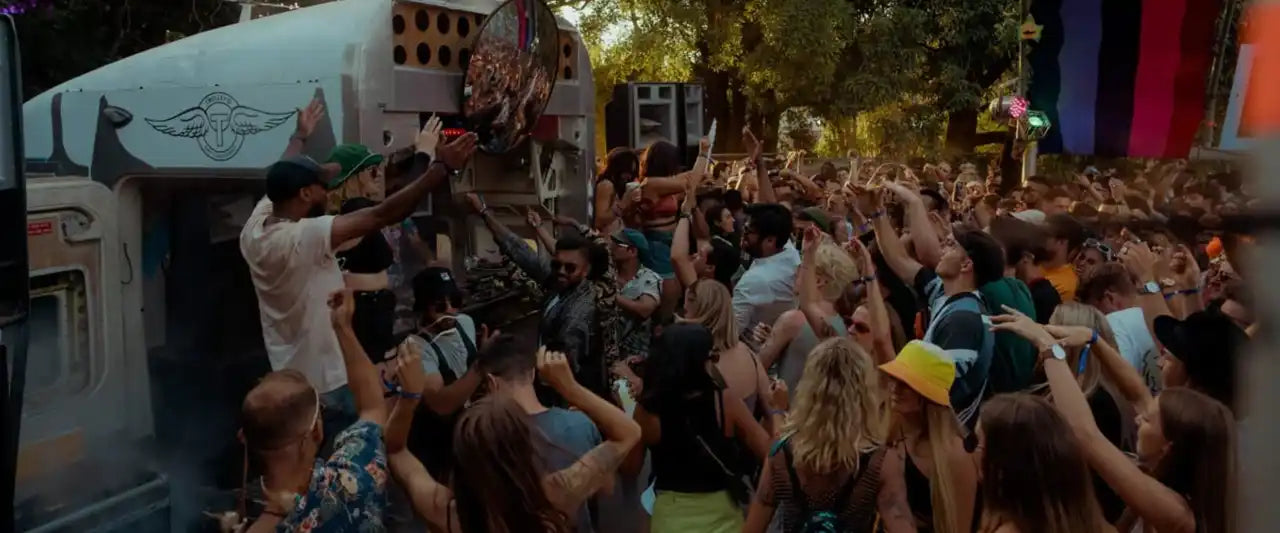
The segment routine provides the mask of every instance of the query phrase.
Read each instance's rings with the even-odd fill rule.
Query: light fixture
[[[1052,126],[1051,122],[1044,112],[1036,110],[1028,110],[1018,122],[1018,128],[1019,138],[1029,141],[1037,141],[1043,138],[1050,130]]]

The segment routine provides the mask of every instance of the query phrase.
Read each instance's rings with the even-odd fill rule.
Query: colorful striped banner
[[[1141,157],[1184,157],[1188,154],[1204,114],[1205,87],[1212,54],[1215,25],[1223,0],[1033,0],[1030,13],[1040,30],[1039,40],[1030,42],[1029,64],[1032,71],[1028,95],[1033,109],[1045,112],[1054,126],[1039,144],[1039,152]]]

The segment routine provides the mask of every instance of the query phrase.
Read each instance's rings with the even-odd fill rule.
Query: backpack
[[[408,449],[419,459],[430,474],[437,480],[449,480],[453,458],[452,436],[455,423],[460,413],[441,416],[420,404],[415,411],[408,440]],[[461,378],[449,366],[443,352],[430,335],[424,335],[422,339],[427,347],[424,357],[435,357],[443,383],[447,387]],[[466,348],[468,368],[473,364],[477,356],[477,346],[460,327],[457,332]]]
[[[995,333],[995,347],[989,373],[989,384],[986,392],[988,396],[1001,393],[1022,391],[1029,386],[1033,378],[1038,354],[1031,342],[1012,332],[1001,331]],[[986,313],[1003,314],[1003,305],[1016,309],[1034,320],[1037,319],[1035,306],[1028,287],[1022,281],[1012,278],[1004,278],[985,285],[979,289],[985,304]],[[1010,290],[1004,291],[995,284],[1003,284]]]
[[[847,504],[859,480],[867,469],[864,461],[860,461],[860,467],[857,474],[850,477],[838,490],[832,509],[817,509],[811,508],[807,497],[804,493],[794,466],[788,441],[785,438],[774,445],[771,455],[776,455],[779,450],[785,449],[787,453],[783,453],[784,462],[791,484],[794,503],[799,508],[801,521],[797,530],[800,533],[841,533],[850,531],[850,525],[843,522],[840,516],[841,511]]]

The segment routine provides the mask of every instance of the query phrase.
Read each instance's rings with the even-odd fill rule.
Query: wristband
[[[457,172],[457,170],[453,168],[447,163],[440,159],[432,159],[428,166],[435,165],[440,165],[445,168],[446,172],[450,174]]]
[[[872,220],[877,219],[884,216],[884,210],[873,212],[868,218]]]
[[[1178,290],[1173,294],[1182,295],[1195,295],[1200,293],[1200,288],[1192,288],[1190,289]]]
[[[1077,375],[1083,374],[1086,368],[1087,360],[1090,351],[1093,345],[1098,341],[1099,337],[1098,331],[1094,330],[1090,341],[1082,349],[1077,368]]]
[[[769,411],[770,416],[778,415],[779,416],[784,416],[788,415],[786,410],[778,409],[774,409]]]
[[[854,280],[853,283],[868,283],[876,281],[876,277],[873,275],[869,276],[865,276]]]
[[[423,395],[420,393],[413,393],[401,391],[397,394],[402,398],[409,399],[421,399]]]

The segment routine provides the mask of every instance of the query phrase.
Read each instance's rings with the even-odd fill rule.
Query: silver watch
[[[1065,351],[1060,344],[1054,344],[1040,351],[1044,353],[1048,352],[1053,358],[1061,361],[1065,361],[1067,355]]]
[[[1142,285],[1139,291],[1140,293],[1145,295],[1154,294],[1163,294],[1159,284],[1154,281],[1148,281]]]

